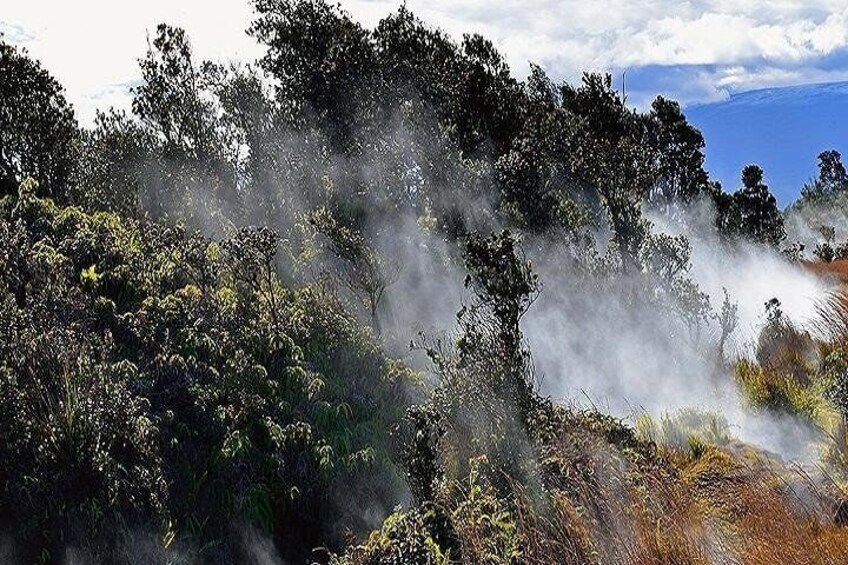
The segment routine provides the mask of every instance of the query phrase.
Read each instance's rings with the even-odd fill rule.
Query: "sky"
[[[583,71],[613,72],[618,86],[625,89],[629,103],[642,108],[659,93],[677,99],[686,107],[728,101],[731,95],[757,89],[848,80],[848,0],[647,0],[635,1],[613,0],[406,0],[407,7],[424,20],[459,38],[465,32],[478,32],[495,42],[519,78],[525,77],[531,61],[542,66],[556,80],[578,81]],[[24,47],[63,83],[82,123],[90,125],[98,108],[129,106],[129,88],[138,81],[137,60],[146,52],[148,35],[162,21],[186,28],[199,59],[254,61],[263,51],[245,32],[253,16],[248,0],[148,0],[144,2],[117,2],[113,0],[0,0],[0,30],[8,41]],[[341,0],[342,7],[369,28],[398,7],[399,0]],[[706,129],[709,163],[710,131]]]
[[[712,178],[720,181],[725,189],[733,190],[741,186],[740,172],[746,164],[758,163],[766,172],[766,180],[781,206],[789,205],[798,195],[804,183],[809,182],[816,171],[816,156],[823,151],[835,148],[843,153],[844,160],[848,161],[848,111],[848,82],[839,82],[765,89],[735,94],[725,101],[692,106],[686,110],[687,118],[704,132],[707,142],[706,150],[707,166]]]

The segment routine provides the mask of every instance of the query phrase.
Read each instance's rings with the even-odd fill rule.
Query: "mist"
[[[609,75],[586,74],[578,84],[557,83],[535,65],[526,79],[517,80],[491,42],[474,35],[457,42],[400,8],[370,31],[323,1],[258,1],[251,33],[268,51],[254,66],[195,61],[185,31],[162,24],[147,46],[131,114],[103,113],[92,128],[80,129],[56,82],[24,54],[0,42],[0,59],[40,79],[46,119],[10,128],[56,141],[27,161],[32,139],[16,137],[12,162],[32,167],[0,177],[0,415],[0,466],[11,505],[0,499],[0,560],[25,556],[84,565],[107,555],[127,562],[139,556],[155,562],[405,563],[406,556],[477,563],[497,554],[505,563],[558,561],[567,547],[574,563],[732,560],[750,548],[706,519],[725,511],[712,495],[743,500],[745,507],[723,517],[753,539],[767,539],[782,526],[759,526],[763,493],[774,512],[809,537],[848,521],[848,337],[825,325],[848,325],[848,306],[834,266],[802,258],[791,243],[818,244],[816,220],[833,221],[839,238],[848,225],[834,206],[782,213],[756,165],[743,169],[743,188],[727,194],[705,169],[703,137],[675,102],[659,97],[648,108],[632,109]],[[9,98],[0,88],[0,110],[28,101],[29,92]],[[813,519],[799,510],[786,492],[819,508]],[[848,176],[832,152],[829,161],[848,191]]]
[[[715,212],[707,202],[700,202],[672,219],[645,211],[652,221],[654,233],[685,237],[691,247],[691,260],[685,275],[706,295],[713,315],[720,309],[725,296],[738,307],[738,323],[725,344],[724,360],[718,350],[719,327],[711,316],[692,328],[679,316],[672,303],[655,300],[649,287],[633,294],[643,276],[640,272],[627,276],[592,273],[576,254],[572,243],[526,234],[525,246],[542,283],[542,293],[523,320],[522,327],[532,357],[540,392],[560,402],[577,402],[633,421],[642,411],[658,417],[689,407],[725,417],[733,436],[792,461],[815,465],[820,432],[800,417],[752,408],[737,389],[732,371],[735,359],[753,359],[759,334],[766,322],[765,304],[776,298],[788,320],[802,330],[816,333],[817,310],[835,288],[797,263],[790,261],[778,251],[747,242],[724,243],[714,226]],[[421,218],[411,214],[388,222],[371,217],[367,230],[375,235],[374,246],[391,262],[399,266],[399,274],[391,284],[380,312],[386,347],[426,371],[428,360],[409,353],[407,344],[420,333],[450,341],[458,310],[470,297],[463,285],[464,274],[460,247],[422,226]],[[591,234],[597,250],[609,247],[609,232],[600,230]]]

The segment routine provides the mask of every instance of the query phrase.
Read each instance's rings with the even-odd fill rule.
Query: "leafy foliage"
[[[249,32],[268,49],[257,65],[223,65],[196,60],[185,30],[160,24],[142,59],[131,114],[107,110],[90,129],[79,130],[58,83],[24,53],[0,42],[0,378],[0,527],[13,533],[14,551],[25,561],[56,562],[75,546],[96,563],[139,560],[120,553],[131,531],[155,531],[153,561],[245,562],[245,531],[260,531],[289,562],[316,559],[312,549],[344,550],[337,563],[504,563],[705,562],[690,494],[704,495],[703,478],[731,472],[709,438],[688,436],[685,482],[651,444],[611,417],[568,410],[541,398],[520,323],[542,290],[529,257],[551,240],[565,241],[563,269],[599,294],[619,292],[626,307],[645,307],[695,341],[717,324],[719,365],[739,315],[727,292],[719,313],[689,276],[691,246],[684,236],[657,233],[648,215],[676,222],[706,201],[717,210],[717,227],[728,243],[744,240],[774,248],[785,238],[784,220],[758,166],[744,168],[742,189],[728,195],[704,171],[703,139],[674,101],[657,98],[646,112],[632,109],[609,75],[586,74],[578,84],[556,83],[536,66],[525,81],[517,80],[491,42],[475,34],[456,41],[420,21],[404,6],[368,31],[337,6],[320,0],[255,0],[256,18]],[[428,353],[436,377],[431,384],[384,353],[398,336],[382,332],[406,250],[421,245],[421,232],[433,246],[446,246],[445,263],[464,271],[467,297],[450,338],[412,344]],[[753,362],[737,366],[737,381],[763,407],[815,412],[811,357],[820,344],[788,323],[773,303]],[[820,175],[804,193],[807,200],[838,198],[847,182],[838,152],[820,154]],[[844,409],[842,364],[835,352],[821,371],[837,409]],[[827,238],[816,254],[833,259],[843,252]],[[620,509],[603,505],[598,492],[628,502]]]
[[[65,98],[62,86],[37,62],[28,57],[27,53],[8,44],[0,38],[0,73],[4,78],[0,87],[0,194],[15,194],[20,183],[30,176],[40,180],[39,192],[66,202],[71,196],[71,183],[77,163],[75,151],[78,134],[77,125],[72,108]]]
[[[720,199],[718,220],[720,229],[726,234],[743,236],[753,241],[776,247],[785,237],[784,220],[777,206],[776,200],[763,181],[763,170],[755,165],[748,165],[742,172],[743,187],[733,194],[734,195]]]
[[[143,523],[171,524],[178,536],[200,541],[229,540],[222,546],[210,546],[202,559],[234,552],[233,521],[282,532],[295,525],[314,544],[332,533],[330,516],[340,515],[330,494],[335,487],[359,475],[375,479],[374,489],[391,488],[388,431],[403,409],[410,380],[407,372],[389,363],[349,317],[310,288],[293,290],[283,287],[273,267],[278,237],[267,229],[243,230],[219,245],[179,226],[142,225],[105,212],[92,215],[36,197],[25,184],[19,195],[2,201],[2,383],[4,493],[0,515],[17,523],[26,551],[44,548],[55,556],[66,542],[115,533],[106,517],[114,513]],[[281,536],[282,552],[297,556],[304,543]]]
[[[842,162],[840,152],[833,150],[823,151],[818,156],[818,166],[819,172],[816,178],[802,188],[800,203],[806,204],[832,198],[848,189],[848,174]]]

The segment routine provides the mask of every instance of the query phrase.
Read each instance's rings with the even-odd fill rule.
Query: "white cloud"
[[[129,85],[138,80],[137,60],[146,53],[148,35],[153,33],[157,24],[164,21],[187,29],[199,58],[252,60],[262,51],[244,32],[252,17],[251,8],[247,2],[238,1],[216,2],[213,9],[204,0],[148,0],[144,2],[118,2],[107,0],[60,1],[56,0],[0,0],[0,29],[10,41],[27,48],[67,89],[68,98],[73,102],[82,123],[92,123],[97,108],[107,107],[111,103],[124,108],[129,106]],[[15,33],[16,28],[26,33]]]
[[[628,68],[687,65],[705,67],[687,74],[692,83],[665,86],[669,93],[690,101],[713,99],[736,89],[845,77],[840,69],[821,70],[816,63],[848,47],[848,0],[748,0],[648,0],[637,2],[626,0],[514,0],[495,2],[480,0],[407,0],[407,6],[424,20],[459,38],[465,32],[482,33],[499,47],[518,76],[526,75],[531,60],[540,64],[558,79],[577,80],[583,71],[620,71]],[[0,27],[11,41],[27,46],[65,85],[85,123],[105,99],[127,105],[126,84],[138,78],[136,59],[144,54],[147,35],[161,20],[187,28],[200,58],[253,60],[262,52],[244,32],[253,17],[247,0],[208,3],[202,0],[153,0],[129,3],[100,0],[61,2],[55,0],[1,1]],[[401,0],[342,0],[342,6],[369,28],[398,7]]]
[[[556,78],[574,81],[585,71],[618,72],[648,66],[692,66],[691,72],[668,75],[680,77],[680,82],[661,81],[664,88],[636,93],[631,99],[640,105],[661,91],[687,102],[702,102],[724,98],[731,92],[751,88],[848,79],[848,69],[822,70],[816,66],[823,58],[848,48],[848,0],[752,0],[744,3],[736,0],[652,0],[637,2],[622,0],[541,0],[500,2],[436,0],[407,0],[407,6],[427,22],[433,22],[457,38],[464,32],[479,32],[493,40],[518,75],[525,76],[531,61],[541,64]],[[368,26],[396,8],[396,3],[380,0],[342,0],[342,5]]]
[[[717,88],[737,92],[780,86],[835,82],[848,80],[848,69],[825,70],[815,69],[796,69],[778,68],[766,66],[754,69],[743,67],[731,67],[722,69],[713,76]]]
[[[823,54],[845,45],[848,29],[845,25],[848,2],[823,0],[803,2],[754,0],[749,2],[701,1],[682,2],[670,0],[639,2],[616,0],[533,0],[525,2],[492,2],[441,0],[407,0],[407,7],[455,35],[470,30],[484,32],[498,43],[510,47],[508,55],[517,62],[536,58],[540,51],[565,61],[591,61],[608,66],[656,64],[730,64],[755,57],[801,58]],[[372,25],[381,13],[389,13],[397,4],[381,0],[349,0],[341,2],[352,14]]]

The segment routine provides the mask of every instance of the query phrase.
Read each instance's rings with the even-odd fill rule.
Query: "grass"
[[[829,331],[814,337],[788,325],[763,334],[758,360],[739,360],[732,377],[752,409],[768,411],[775,417],[792,417],[821,430],[821,460],[816,468],[799,468],[732,437],[727,421],[719,415],[689,408],[655,417],[640,413],[632,429],[614,417],[548,404],[537,419],[530,441],[534,482],[511,485],[508,492],[496,492],[486,485],[478,459],[469,475],[443,487],[439,503],[452,546],[441,545],[436,534],[427,537],[431,554],[422,563],[474,563],[692,565],[723,563],[751,565],[794,564],[834,565],[848,563],[848,502],[848,427],[836,404],[833,389],[847,384],[848,364],[848,297],[834,297],[822,310],[820,321]],[[339,559],[339,564],[389,564],[403,541],[377,534]],[[414,509],[387,522],[414,519],[421,511]]]
[[[430,534],[431,552],[421,563],[574,564],[704,565],[715,562],[766,565],[781,563],[838,564],[848,562],[848,532],[833,520],[838,490],[821,488],[818,480],[775,459],[744,457],[735,452],[719,417],[690,411],[664,417],[650,427],[642,421],[639,434],[607,416],[552,407],[551,433],[536,445],[540,487],[513,484],[508,494],[498,494],[487,486],[478,459],[471,466],[471,475],[451,490],[456,496],[440,500],[455,548],[439,547]],[[391,540],[385,528],[397,529],[399,521],[419,519],[420,511],[414,510],[388,520],[383,530],[337,561],[349,565],[391,563],[408,538]],[[673,440],[656,447],[652,440],[640,438],[646,429],[660,430]],[[698,449],[691,447],[693,437],[701,437]],[[714,441],[726,443],[728,447],[715,446]]]
[[[812,261],[802,261],[801,266],[816,275],[841,285],[848,285],[848,260],[837,260],[832,262]]]
[[[643,441],[651,442],[661,447],[683,449],[687,447],[693,452],[702,448],[706,444],[724,445],[731,439],[728,422],[723,416],[705,411],[691,408],[685,408],[672,413],[664,413],[658,419],[645,412],[636,417],[636,436]]]

